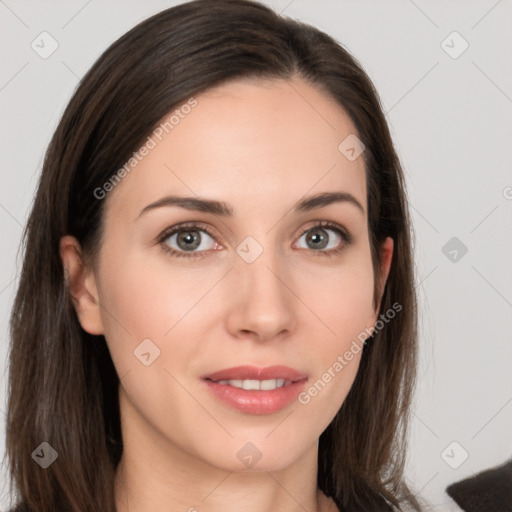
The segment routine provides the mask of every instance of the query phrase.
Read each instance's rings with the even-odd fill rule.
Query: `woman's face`
[[[169,131],[160,130],[155,145],[105,198],[104,234],[98,264],[85,285],[100,304],[84,302],[78,309],[82,327],[93,334],[104,334],[120,379],[120,399],[123,424],[155,457],[177,453],[229,471],[242,471],[253,466],[258,470],[275,470],[289,465],[317,446],[318,438],[340,408],[354,380],[359,365],[362,334],[374,325],[377,315],[372,303],[374,279],[369,242],[364,161],[354,138],[356,130],[346,113],[334,102],[302,80],[263,82],[236,81],[194,97],[197,102]],[[231,213],[196,208],[198,199],[223,203]],[[274,366],[287,367],[261,374],[230,370],[243,365],[261,369]],[[297,207],[315,195],[339,193],[341,199],[305,203],[306,207]],[[383,248],[383,271],[387,275],[393,244],[389,238]],[[192,198],[178,206],[165,198]],[[169,233],[186,222],[180,233]],[[268,390],[242,389],[262,386]],[[212,375],[227,368],[227,374]]]

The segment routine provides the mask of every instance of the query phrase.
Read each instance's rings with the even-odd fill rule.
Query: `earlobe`
[[[97,287],[95,277],[93,271],[86,266],[82,258],[80,245],[74,237],[67,235],[60,239],[60,255],[64,270],[65,278],[68,289],[80,323],[83,329],[90,334],[99,335],[104,333]]]

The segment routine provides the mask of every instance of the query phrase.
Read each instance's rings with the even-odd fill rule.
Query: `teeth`
[[[286,386],[291,384],[290,380],[281,379],[257,380],[247,379],[245,380],[220,380],[216,382],[219,384],[228,385],[242,389],[249,390],[272,390]]]
[[[260,388],[260,381],[256,380],[245,380],[243,381],[236,381],[238,385],[239,382],[242,384],[243,389],[250,390],[259,390]]]

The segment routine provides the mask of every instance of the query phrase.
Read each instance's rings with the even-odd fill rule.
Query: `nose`
[[[249,263],[238,257],[230,277],[230,295],[229,302],[231,306],[226,319],[228,331],[236,338],[250,338],[261,342],[279,338],[282,339],[288,336],[295,330],[297,299],[293,292],[293,284],[289,269],[277,255],[269,250],[263,252],[255,261]]]

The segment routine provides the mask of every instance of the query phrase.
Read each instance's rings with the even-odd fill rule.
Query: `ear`
[[[66,278],[66,283],[69,288],[70,294],[80,323],[83,329],[87,332],[94,335],[102,335],[104,331],[95,277],[92,269],[87,268],[82,258],[81,250],[79,242],[72,236],[67,235],[61,238],[59,249],[62,262]]]
[[[375,322],[377,321],[377,317],[380,307],[384,290],[390,271],[393,253],[394,246],[394,242],[391,237],[387,237],[380,247],[380,277],[378,285],[378,303],[375,312]]]

